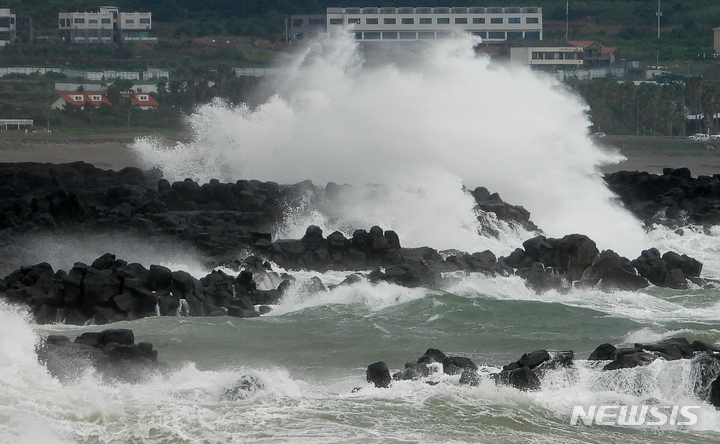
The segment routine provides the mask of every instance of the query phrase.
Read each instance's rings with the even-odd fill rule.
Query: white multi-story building
[[[536,7],[343,7],[329,7],[326,13],[326,28],[328,32],[346,29],[354,34],[355,38],[363,43],[398,41],[411,41],[446,38],[456,32],[467,32],[481,37],[485,43],[503,43],[513,39],[542,40],[542,8]],[[291,20],[291,32],[294,37],[306,30],[293,25],[308,26],[310,17],[293,16]],[[307,17],[308,23],[300,22],[299,19]],[[322,16],[313,16],[317,20]]]
[[[0,46],[4,46],[16,39],[16,15],[11,13],[10,9],[2,8],[4,9],[0,9]]]
[[[59,12],[59,30],[61,40],[69,44],[87,44],[120,43],[132,41],[148,42],[153,43],[157,41],[156,37],[150,37],[150,31],[152,27],[152,18],[150,12],[120,12],[117,7],[102,6],[99,12]]]

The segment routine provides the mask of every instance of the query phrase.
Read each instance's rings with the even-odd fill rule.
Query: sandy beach
[[[87,162],[103,169],[119,170],[126,167],[143,167],[128,146],[134,141],[130,138],[107,138],[103,139],[0,139],[0,163],[29,162],[65,163],[79,161]],[[694,176],[720,174],[720,156],[678,156],[656,155],[629,156],[625,162],[600,168],[602,172],[613,172],[622,170],[641,171],[657,174],[661,174],[664,168],[688,167]]]

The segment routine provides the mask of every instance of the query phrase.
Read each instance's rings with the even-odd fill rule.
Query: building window
[[[422,31],[418,33],[418,39],[435,39],[435,34],[434,32],[426,31]]]
[[[528,40],[539,40],[540,38],[540,32],[538,31],[526,31],[525,34],[525,39]]]
[[[63,27],[65,26],[65,22],[64,19],[60,19],[59,22],[59,27]],[[2,27],[2,23],[0,21],[0,27]]]
[[[473,18],[473,24],[485,24],[485,18],[483,17],[477,17]]]
[[[532,59],[535,60],[541,60],[543,59],[542,54],[541,52],[533,51],[532,54]]]
[[[438,7],[434,9],[434,12],[437,14],[448,14],[450,13],[450,9],[446,7]]]
[[[91,38],[97,38],[98,36],[98,30],[94,29],[92,29],[88,31],[88,37]]]
[[[384,18],[383,23],[387,25],[390,24],[396,24],[396,18]]]
[[[432,18],[419,18],[419,24],[432,24]]]
[[[102,24],[109,24],[111,23],[111,19],[109,18],[102,18],[101,21]]]
[[[294,34],[296,40],[302,40],[304,37],[304,33],[300,32]]]
[[[508,23],[511,24],[520,24],[521,22],[521,18],[517,17],[509,17],[508,19]]]
[[[378,18],[366,18],[366,24],[371,25],[377,25],[378,23]]]
[[[491,24],[503,24],[503,18],[501,17],[495,17],[491,18]]]
[[[303,26],[303,19],[293,19],[292,22],[292,26],[295,27],[299,27]]]
[[[364,32],[364,38],[367,39],[380,39],[380,32],[376,31],[372,31],[374,32]]]
[[[437,18],[437,24],[448,24],[450,23],[450,19],[448,18]]]
[[[75,18],[73,21],[74,24],[83,24],[85,23],[85,19],[83,18]]]
[[[448,38],[452,35],[451,34],[450,32],[442,31],[438,31],[436,34],[436,38],[439,39],[444,38]]]
[[[395,14],[396,12],[396,8],[381,8],[380,13],[383,14]]]
[[[308,20],[308,24],[314,26],[320,26],[325,25],[325,19],[322,19],[318,18],[316,19],[310,19]]]
[[[523,37],[523,33],[519,31],[515,32],[509,31],[507,34],[507,38],[508,40],[513,39],[522,39]]]
[[[360,24],[360,18],[348,18],[347,23],[350,24]]]
[[[555,58],[555,53],[549,52],[548,52],[544,54],[546,60],[554,60]]]
[[[455,18],[455,24],[466,24],[468,23],[467,18]]]
[[[401,24],[405,25],[410,24],[414,24],[414,18],[402,18],[401,20]]]
[[[73,32],[73,37],[78,38],[85,38],[85,30],[83,29],[74,29]]]
[[[90,24],[98,24],[98,20],[96,19],[89,19],[88,22]]]
[[[354,32],[354,35],[355,39],[360,40],[362,39],[362,32]]]
[[[112,37],[111,36],[111,31],[108,29],[102,29],[101,32],[101,37],[106,38]]]
[[[488,38],[493,39],[504,39],[505,37],[505,32],[499,31],[492,31],[488,32]]]
[[[455,14],[463,14],[467,13],[467,8],[461,7],[460,8],[456,7],[454,8],[452,8],[452,13]]]
[[[408,31],[402,31],[400,32],[399,33],[399,38],[402,39],[416,39],[416,32]]]
[[[398,39],[398,32],[394,31],[388,31],[382,33],[382,39]]]
[[[471,33],[474,34],[472,35],[478,36],[482,38],[486,38],[487,36],[487,32],[483,31],[476,31]]]
[[[432,8],[424,7],[420,7],[416,8],[416,13],[419,14],[431,14],[432,12]]]
[[[527,17],[526,19],[526,23],[529,24],[535,24],[539,23],[539,18],[537,17]]]
[[[99,101],[101,100],[100,96],[96,95],[91,95],[93,96],[89,96],[89,99],[92,101]]]
[[[573,60],[574,58],[574,53],[568,52],[569,53],[564,53],[564,59],[569,60]]]
[[[376,8],[363,8],[362,11],[363,14],[378,14],[378,9]]]
[[[126,25],[133,25],[134,23],[134,19],[126,19],[125,22]]]
[[[330,21],[330,25],[342,25],[343,23],[342,19],[335,18],[331,18]]]
[[[413,14],[413,8],[409,8],[405,7],[407,8],[398,8],[398,13],[401,14]]]
[[[140,18],[139,21],[140,24],[149,24],[151,23],[151,19],[149,18]]]

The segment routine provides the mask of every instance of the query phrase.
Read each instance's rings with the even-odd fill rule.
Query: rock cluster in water
[[[267,309],[264,305],[277,303],[282,294],[277,290],[257,290],[250,268],[263,269],[262,262],[249,258],[245,263],[247,269],[233,277],[217,269],[199,280],[184,271],[172,271],[164,266],[152,265],[147,269],[140,264],[125,262],[108,253],[95,260],[91,265],[77,263],[67,272],[60,270],[55,272],[47,262],[21,268],[0,281],[0,291],[4,291],[8,300],[28,304],[38,324],[59,322],[78,325],[89,323],[99,324],[143,318],[149,316],[215,316],[226,315],[245,318],[258,316]]]
[[[267,246],[271,240],[269,231],[282,220],[286,209],[297,207],[301,201],[331,206],[345,195],[340,190],[350,187],[328,183],[325,188],[318,188],[309,181],[288,185],[252,180],[239,180],[234,183],[222,183],[214,179],[204,185],[189,179],[172,183],[160,177],[159,172],[128,168],[119,171],[103,170],[83,162],[68,164],[0,163],[0,247],[10,254],[0,255],[0,266],[13,252],[13,242],[17,236],[28,233],[69,231],[75,234],[90,233],[131,233],[148,237],[167,236],[195,247],[208,258],[208,265],[215,266],[234,260],[243,249]],[[495,213],[497,218],[531,230],[536,228],[523,208],[503,202],[497,194],[491,194],[481,187],[471,192],[481,210]],[[6,264],[12,268],[18,264]]]
[[[21,267],[0,281],[0,289],[10,300],[28,303],[38,322],[104,323],[158,315],[225,315],[251,317],[261,314],[257,308],[277,302],[294,278],[272,275],[273,288],[260,292],[253,276],[274,274],[266,259],[288,270],[341,271],[363,272],[363,277],[351,273],[345,283],[365,278],[373,282],[387,282],[410,287],[443,287],[443,273],[478,272],[490,276],[520,275],[531,288],[539,292],[550,290],[566,291],[575,286],[614,290],[636,290],[649,285],[685,289],[691,283],[707,287],[716,284],[701,278],[702,264],[686,255],[649,249],[632,261],[609,250],[599,252],[593,240],[578,233],[555,239],[538,235],[504,258],[489,251],[478,252],[438,251],[430,247],[402,248],[397,232],[377,227],[355,230],[349,238],[337,231],[325,237],[318,226],[309,226],[301,239],[272,239],[268,231],[283,218],[285,208],[299,205],[299,201],[331,204],[344,196],[349,187],[329,183],[321,190],[308,181],[292,185],[243,180],[228,184],[214,180],[202,185],[189,179],[171,183],[154,173],[128,167],[118,172],[101,170],[83,162],[58,165],[30,163],[0,165],[0,262],[14,260],[14,239],[22,234],[66,230],[75,233],[106,233],[169,237],[192,244],[208,258],[208,266],[228,265],[242,271],[234,277],[217,270],[200,279],[156,265],[147,269],[139,264],[128,263],[108,253],[89,264],[77,263],[71,270],[55,272],[47,263]],[[606,178],[611,187],[637,199],[627,202],[633,209],[655,195],[647,189],[678,197],[678,191],[665,191],[658,183],[682,189],[698,211],[707,209],[697,201],[701,182],[709,194],[708,178],[691,179],[686,169],[675,169],[659,177],[642,173],[617,173]],[[521,207],[507,204],[483,187],[470,191],[480,211],[491,212],[509,224],[535,230],[528,212]],[[248,249],[255,255],[241,261],[235,259]],[[319,292],[327,289],[319,279],[312,286]],[[667,198],[652,197],[665,205]]]
[[[570,351],[550,352],[546,350],[538,350],[524,354],[516,361],[506,365],[498,372],[480,368],[468,357],[449,357],[439,350],[430,348],[425,354],[415,361],[406,363],[404,368],[392,374],[384,360],[368,365],[365,378],[376,387],[387,388],[395,381],[414,380],[424,380],[430,384],[438,384],[438,379],[428,379],[436,372],[448,375],[460,375],[458,382],[462,385],[478,386],[484,379],[491,381],[498,385],[510,386],[525,391],[542,389],[543,377],[549,372],[560,369],[574,370],[574,353]],[[633,347],[619,349],[608,343],[599,345],[588,357],[588,361],[601,371],[615,371],[648,365],[658,359],[669,361],[689,358],[694,369],[693,374],[698,380],[694,383],[694,393],[701,400],[706,401],[715,406],[720,408],[720,346],[699,341],[689,342],[686,338],[678,337],[662,340],[655,343],[635,343]],[[431,368],[427,366],[434,363],[440,364]]]
[[[111,329],[98,332],[87,332],[77,337],[72,342],[67,336],[59,335],[51,335],[45,338],[37,348],[38,359],[44,364],[52,376],[64,382],[76,380],[84,375],[87,370],[92,369],[104,380],[128,382],[140,382],[158,371],[162,370],[162,366],[157,359],[158,351],[153,349],[153,345],[146,342],[135,343],[135,338],[133,332],[127,329]]]
[[[692,177],[689,168],[665,168],[662,175],[633,171],[623,171],[606,174],[605,179],[610,189],[619,196],[624,206],[634,214],[648,226],[658,224],[674,227],[680,227],[690,224],[702,225],[708,227],[720,224],[720,175]]]

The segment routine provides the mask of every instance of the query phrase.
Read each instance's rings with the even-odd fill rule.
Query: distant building
[[[54,109],[62,109],[67,104],[80,107],[82,109],[87,104],[97,107],[103,104],[112,105],[111,103],[104,95],[93,92],[88,93],[84,92],[62,92],[49,106]]]
[[[138,107],[139,109],[144,110],[153,109],[158,107],[159,103],[151,96],[147,93],[137,92],[131,92],[128,98],[132,106]]]
[[[569,44],[578,48],[582,48],[583,52],[583,68],[599,68],[608,67],[615,64],[615,59],[616,47],[605,47],[599,43],[592,41],[570,41]]]
[[[574,70],[582,68],[584,62],[583,57],[583,49],[566,42],[524,42],[516,46],[509,47],[510,61],[512,62],[531,66],[533,69],[546,70]]]
[[[0,46],[4,46],[16,39],[16,15],[11,13],[10,9],[3,8],[5,9],[0,9]]]
[[[291,16],[290,33],[297,41],[314,33],[346,30],[353,33],[355,39],[363,43],[402,42],[447,38],[456,32],[467,32],[482,38],[484,43],[498,44],[518,39],[533,40],[543,40],[542,8],[536,7],[338,7],[329,7],[325,16]]]
[[[714,35],[714,53],[716,54],[720,54],[720,27],[717,27],[713,29]]]
[[[120,12],[117,7],[102,6],[99,12],[59,12],[59,33],[61,41],[70,44],[105,44],[131,42],[145,42],[156,43],[158,38],[149,36],[152,28],[152,18],[150,12]]]

